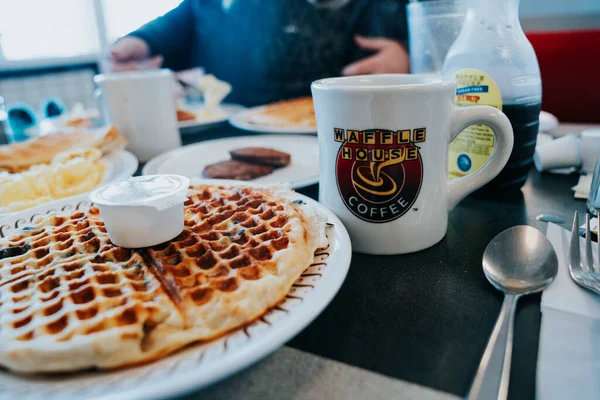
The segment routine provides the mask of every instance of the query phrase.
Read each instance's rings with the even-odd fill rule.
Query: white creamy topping
[[[121,181],[110,184],[102,188],[95,192],[93,201],[96,202],[125,205],[147,201],[164,197],[182,190],[187,184],[179,176],[165,175],[157,175],[153,176],[129,178],[128,180]]]

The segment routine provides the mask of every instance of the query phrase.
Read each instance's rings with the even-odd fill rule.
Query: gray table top
[[[499,311],[502,297],[486,280],[481,269],[481,258],[484,248],[494,236],[506,228],[521,224],[531,225],[545,232],[546,224],[535,219],[537,215],[544,213],[563,217],[568,228],[575,210],[585,213],[585,202],[574,199],[570,188],[576,184],[578,177],[573,175],[564,176],[540,174],[533,170],[521,192],[493,199],[467,197],[450,215],[447,237],[435,246],[417,253],[398,256],[368,256],[354,253],[348,277],[337,296],[318,318],[286,346],[269,358],[246,371],[209,388],[189,395],[185,400],[204,398],[284,399],[343,398],[449,398],[453,395],[462,397],[467,391]],[[535,397],[535,379],[540,320],[540,295],[532,295],[520,301],[516,318],[515,337],[509,399],[530,399]],[[184,139],[186,143],[226,136],[246,134],[227,127],[216,133],[206,133]],[[298,191],[316,199],[319,187],[315,185]]]
[[[247,370],[204,390],[191,394],[180,399],[185,400],[209,399],[213,400],[250,399],[338,400],[355,399],[385,400],[394,399],[445,400],[456,399],[456,396],[388,377],[314,355],[288,347],[284,347],[271,356]]]

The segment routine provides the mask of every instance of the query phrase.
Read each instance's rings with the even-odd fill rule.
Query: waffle
[[[259,108],[253,113],[248,116],[248,123],[270,126],[280,126],[287,127],[291,126],[310,127],[316,127],[316,121],[312,97],[303,97],[295,99],[282,101],[264,106]]]
[[[257,318],[284,298],[293,283],[312,261],[314,251],[325,246],[324,218],[300,202],[293,201],[293,192],[285,190],[200,185],[191,188],[189,200],[185,203],[185,229],[178,237],[167,243],[151,248],[128,250],[111,245],[97,208],[93,207],[86,213],[78,212],[47,217],[0,241],[0,364],[12,370],[25,373],[69,371],[93,368],[106,369],[153,360],[193,342],[212,339]]]
[[[22,172],[37,164],[49,164],[56,155],[69,150],[78,149],[82,149],[97,148],[105,153],[124,147],[126,142],[122,135],[112,126],[95,130],[85,131],[80,131],[69,133],[57,133],[39,137],[25,142],[17,143],[5,146],[0,146],[0,171],[6,171],[10,173]]]

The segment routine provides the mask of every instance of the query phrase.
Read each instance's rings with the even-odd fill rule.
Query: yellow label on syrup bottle
[[[465,176],[476,171],[486,163],[493,153],[495,144],[495,137],[492,129],[482,123],[465,128],[450,145],[448,164],[449,177],[452,179]],[[479,105],[486,105],[502,110],[502,98],[500,90],[492,78],[480,71],[473,69],[464,69],[455,73],[453,77],[457,83],[456,100],[456,105],[461,107]]]

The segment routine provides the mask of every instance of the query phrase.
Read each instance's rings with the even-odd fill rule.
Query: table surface
[[[318,356],[318,360],[337,362],[388,377],[460,396],[467,392],[500,309],[503,296],[486,281],[482,271],[481,260],[485,247],[493,237],[505,229],[517,225],[531,225],[545,232],[547,224],[536,220],[536,216],[543,213],[565,218],[564,227],[570,228],[574,211],[585,212],[585,202],[574,198],[570,188],[577,183],[577,176],[546,175],[532,171],[522,191],[502,198],[488,199],[468,197],[450,213],[447,236],[439,243],[428,249],[413,254],[393,256],[373,256],[354,253],[348,276],[336,297],[318,318],[288,344],[291,348]],[[509,395],[510,399],[530,399],[535,397],[536,368],[540,323],[540,295],[530,295],[520,300],[516,316],[514,346]],[[229,127],[184,137],[184,144],[208,139],[246,134]],[[277,365],[288,363],[290,358],[281,356],[281,351],[257,367],[263,375],[272,374]],[[237,387],[256,386],[258,377],[230,377]],[[298,191],[313,198],[317,198],[318,186],[314,185]],[[219,397],[224,393],[209,387],[210,397]],[[331,390],[323,380],[322,395]],[[204,397],[201,392],[190,395],[190,399]],[[294,394],[293,398],[313,398]],[[312,387],[313,393],[320,393],[318,387]],[[234,385],[224,381],[225,388]],[[415,394],[408,391],[408,398]]]

